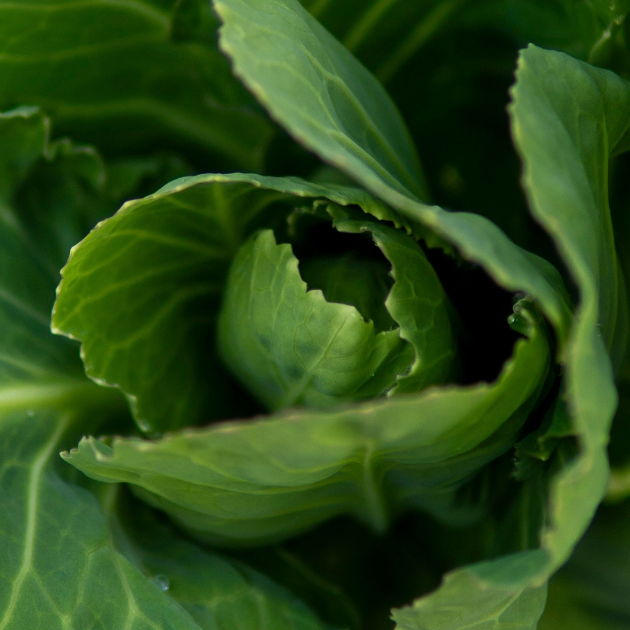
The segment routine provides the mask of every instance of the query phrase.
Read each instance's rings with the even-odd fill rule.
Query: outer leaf
[[[521,54],[511,114],[515,139],[525,165],[524,183],[533,214],[551,233],[580,289],[581,299],[567,350],[565,392],[574,430],[580,441],[581,453],[559,473],[552,482],[546,525],[541,530],[541,546],[548,558],[534,572],[523,571],[516,556],[511,563],[512,580],[505,597],[528,597],[528,587],[540,584],[565,561],[588,525],[605,492],[609,469],[605,448],[616,399],[611,366],[600,327],[609,340],[624,338],[625,321],[619,318],[615,297],[623,294],[619,283],[615,250],[611,238],[607,200],[607,172],[609,156],[626,131],[630,101],[630,86],[612,73],[596,69],[561,54],[530,47]],[[524,612],[524,618],[535,622],[539,611],[534,608]],[[494,576],[479,589],[486,589],[497,580]],[[444,583],[443,596],[449,596],[449,583]],[[441,591],[426,601],[436,601]]]
[[[234,70],[254,92],[275,118],[284,123],[297,139],[310,147],[314,135],[326,148],[324,158],[349,170],[362,173],[364,178],[375,175],[396,189],[425,199],[427,195],[416,155],[401,118],[386,94],[371,75],[295,1],[288,4],[231,0],[214,2],[214,6],[224,23],[220,42],[223,50],[235,60]],[[299,33],[301,47],[294,41],[292,33]]]
[[[623,347],[627,333],[623,304],[624,290],[620,282],[611,231],[607,197],[608,158],[627,129],[630,111],[630,85],[612,73],[596,69],[563,55],[530,47],[521,55],[512,111],[514,135],[525,165],[524,182],[533,214],[549,231],[563,254],[567,265],[580,287],[580,301],[567,360],[567,398],[574,425],[581,439],[582,453],[580,459],[559,478],[552,497],[552,521],[556,524],[544,541],[556,563],[561,563],[586,527],[605,489],[608,467],[604,448],[617,400],[604,341]],[[562,84],[556,78],[560,71],[565,78]],[[543,85],[535,77],[547,79]],[[543,95],[554,96],[545,101]]]
[[[237,248],[267,214],[280,221],[300,198],[322,198],[345,205],[356,204],[377,217],[399,225],[406,224],[386,206],[360,190],[316,185],[302,181],[236,174],[200,176],[178,180],[145,199],[129,202],[113,217],[99,225],[82,243],[75,247],[64,270],[53,317],[54,330],[82,340],[87,373],[97,381],[119,386],[130,399],[135,417],[142,428],[159,431],[213,418],[239,415],[244,412],[226,406],[236,397],[221,378],[224,368],[216,363],[213,337],[203,337],[213,330],[228,268]]]
[[[57,630],[81,630],[88,628],[143,630],[231,630],[236,627],[317,630],[324,628],[309,609],[283,589],[246,566],[208,553],[178,538],[143,512],[143,508],[131,505],[130,522],[123,530],[112,513],[118,486],[110,486],[107,493],[100,492],[105,515],[95,497],[85,489],[66,480],[60,468],[57,453],[60,443],[75,439],[77,418],[87,415],[93,423],[99,417],[96,407],[111,404],[112,391],[100,389],[86,381],[71,386],[31,387],[27,399],[0,400],[0,434],[4,450],[0,467],[0,496],[5,512],[1,519],[0,550],[3,559],[0,574],[0,628],[8,630]]]
[[[607,181],[609,158],[630,127],[630,85],[612,73],[598,70],[559,54],[548,53],[532,48],[521,56],[512,108],[513,133],[525,166],[524,183],[533,215],[556,240],[566,263],[581,287],[581,300],[584,305],[599,304],[599,318],[608,348],[616,355],[623,355],[627,343],[626,296],[615,250],[609,206]],[[551,83],[551,76],[564,76],[564,81]],[[553,171],[543,166],[553,160]]]
[[[256,421],[231,422],[198,430],[186,430],[154,442],[132,439],[115,439],[111,447],[91,438],[82,440],[78,448],[63,456],[90,477],[103,481],[126,481],[134,484],[139,495],[169,513],[194,534],[218,543],[247,544],[280,539],[299,532],[337,514],[351,513],[382,531],[393,512],[410,507],[424,507],[446,517],[459,518],[452,493],[473,472],[509,448],[518,429],[535,403],[547,373],[549,360],[546,334],[539,329],[534,315],[523,309],[518,321],[529,338],[517,342],[513,359],[506,364],[498,382],[462,388],[453,387],[356,405],[345,410],[323,413],[304,411]]]
[[[397,375],[407,371],[413,359],[413,349],[400,338],[398,330],[385,331],[375,334],[373,322],[366,322],[355,306],[327,302],[320,290],[308,290],[298,271],[298,263],[289,244],[277,245],[272,230],[265,230],[256,235],[241,248],[234,261],[228,280],[217,333],[219,347],[224,360],[245,386],[272,410],[304,405],[310,407],[328,407],[342,401],[380,396],[395,384]]]
[[[463,213],[451,213],[419,203],[414,195],[418,191],[396,164],[407,164],[409,151],[392,122],[400,119],[382,89],[343,47],[337,42],[294,0],[258,0],[248,3],[241,0],[216,0],[215,7],[224,23],[220,32],[222,49],[233,59],[235,71],[274,117],[308,148],[352,177],[378,197],[413,221],[419,221],[459,249],[464,258],[480,263],[501,286],[512,291],[522,291],[535,296],[556,326],[561,340],[565,339],[568,332],[569,313],[557,273],[547,263],[515,246],[495,225],[479,216]],[[379,112],[366,119],[358,134],[340,113],[356,112],[358,108],[367,112]],[[388,150],[395,153],[385,156],[373,137],[387,139]],[[326,98],[313,98],[307,95],[309,90]],[[293,59],[290,67],[286,63],[287,58]]]
[[[65,375],[80,376],[81,368],[72,345],[61,341],[49,334],[49,313],[54,296],[55,272],[32,244],[26,231],[10,207],[15,189],[25,181],[29,171],[47,149],[48,122],[35,108],[24,108],[0,115],[0,171],[4,193],[0,198],[0,327],[4,333],[0,336],[0,382],[9,388],[18,387],[33,379],[54,383]]]
[[[79,207],[66,178],[85,175],[87,165],[94,165],[92,153],[86,161],[65,143],[59,151],[47,144],[48,121],[36,110],[24,108],[0,116],[0,172],[4,176],[0,236],[0,318],[3,333],[0,337],[0,607],[1,630],[84,630],[88,628],[111,630],[231,630],[241,622],[245,628],[297,628],[313,630],[324,628],[311,612],[288,593],[245,566],[212,556],[160,531],[159,547],[149,552],[143,549],[148,529],[134,532],[141,540],[129,555],[131,530],[121,531],[112,512],[118,487],[110,485],[100,494],[101,506],[73,469],[59,461],[58,450],[75,441],[82,432],[114,428],[108,420],[124,411],[124,401],[117,392],[94,385],[83,375],[75,346],[49,332],[48,321],[56,279],[32,242],[41,216],[30,214],[27,229],[8,203],[24,201],[15,193],[21,184],[29,190],[40,177],[42,165],[63,171],[57,187],[47,187],[56,201],[53,210],[63,226],[75,226],[88,209]],[[50,252],[63,247],[66,234],[62,229],[58,243],[49,233]],[[172,575],[172,592],[164,592],[163,576],[155,576],[156,572]]]
[[[575,551],[569,563],[550,582],[548,604],[539,626],[539,630],[623,630],[630,622],[630,607],[627,595],[630,590],[630,539],[628,525],[630,503],[613,508],[602,508],[588,532]]]
[[[96,429],[105,414],[120,406],[119,397],[92,385],[82,377],[75,351],[63,340],[52,336],[48,329],[48,315],[53,300],[55,278],[38,257],[17,217],[5,206],[0,231],[2,259],[0,266],[0,321],[3,332],[0,343],[0,500],[3,507],[0,517],[0,628],[20,630],[26,627],[36,630],[83,628],[99,623],[104,627],[126,627],[133,629],[164,628],[175,625],[184,629],[199,630],[190,617],[178,606],[171,603],[132,566],[114,552],[98,505],[90,493],[65,481],[58,473],[58,447],[69,432],[75,440],[77,420],[84,414],[92,418]],[[23,151],[3,153],[12,144],[0,142],[0,159],[6,173],[13,173],[13,187],[24,180],[37,157],[46,151],[47,121],[34,110],[21,110],[0,116],[0,139],[13,138]]]
[[[513,120],[516,138],[526,163],[526,186],[530,203],[538,217],[548,217],[545,224],[554,226],[552,234],[580,287],[582,301],[569,339],[567,311],[548,272],[541,274],[537,262],[510,244],[502,234],[482,218],[463,214],[451,214],[421,205],[372,166],[378,156],[366,141],[360,145],[365,154],[360,167],[342,157],[326,136],[317,133],[283,106],[299,81],[308,81],[317,87],[346,79],[342,72],[331,76],[333,65],[347,63],[347,51],[330,45],[326,57],[321,51],[327,38],[294,0],[283,0],[280,4],[261,0],[247,7],[239,0],[222,0],[216,5],[223,21],[222,46],[234,60],[235,70],[274,116],[320,156],[342,169],[402,213],[420,221],[460,249],[463,255],[482,264],[501,286],[524,290],[535,298],[555,326],[560,343],[565,349],[568,375],[567,394],[575,426],[582,443],[582,454],[554,483],[551,505],[552,528],[543,533],[543,546],[550,560],[533,573],[520,570],[515,559],[511,586],[507,586],[506,601],[527,592],[527,587],[540,585],[565,559],[587,525],[604,490],[607,473],[606,455],[603,448],[616,402],[609,360],[598,331],[601,294],[608,336],[616,332],[617,309],[606,296],[612,296],[618,284],[609,257],[602,249],[606,232],[606,177],[596,178],[603,172],[584,163],[584,157],[594,150],[604,168],[611,149],[621,140],[628,98],[626,85],[613,75],[583,66],[568,57],[531,48],[523,56]],[[335,100],[312,101],[307,113],[320,121],[327,116],[338,143],[343,144],[343,128],[337,125],[332,112],[344,108],[357,97],[347,81],[345,93],[335,92]],[[278,51],[266,43],[273,34],[285,42],[281,55],[293,55],[302,78],[295,80],[282,69]],[[577,176],[583,178],[572,196],[596,194],[594,202],[579,199],[577,220],[564,196],[570,189],[565,185]],[[482,593],[496,586],[491,569],[477,590],[469,592],[470,609],[477,606]],[[246,24],[251,30],[264,29],[266,34],[241,42],[238,35]],[[533,606],[524,612],[526,623],[534,624],[541,610]],[[539,64],[538,73],[527,74],[526,63]],[[578,232],[582,225],[590,236],[587,243]],[[560,108],[548,100],[548,94],[560,99]],[[531,137],[518,131],[524,124],[532,133]],[[519,109],[518,94],[528,104]],[[446,584],[443,593],[447,598],[450,587]],[[592,264],[601,257],[602,267]],[[549,137],[562,141],[551,143]]]
[[[74,2],[55,0],[44,2],[3,0],[0,4],[0,109],[31,102],[40,105],[53,119],[59,133],[71,133],[74,138],[119,150],[139,150],[144,146],[154,147],[193,148],[217,155],[242,168],[260,169],[263,150],[270,136],[270,126],[262,117],[243,108],[247,100],[233,87],[234,81],[224,60],[214,45],[170,41],[172,3],[159,0],[132,0],[128,2],[81,0]],[[212,29],[207,39],[212,42]]]
[[[526,579],[542,566],[542,555],[524,554],[502,558],[496,561],[456,571],[446,576],[440,589],[430,596],[416,601],[412,607],[395,610],[393,615],[397,630],[459,630],[463,628],[474,630],[505,628],[520,630],[536,630],[538,620],[543,611],[547,593],[546,586],[523,592],[513,590],[514,578]]]
[[[177,602],[189,613],[203,630],[231,630],[238,628],[261,630],[269,628],[280,630],[323,630],[324,626],[304,604],[289,592],[241,562],[210,553],[182,538],[172,528],[160,523],[145,505],[119,499],[120,486],[109,485],[101,492],[103,501],[117,510],[111,513],[111,525],[121,550]]]
[[[7,630],[33,629],[38,630],[76,629],[89,627],[158,630],[175,627],[185,630],[200,630],[191,617],[114,550],[104,519],[95,498],[87,491],[62,479],[56,470],[58,465],[57,450],[63,436],[77,420],[77,411],[95,416],[94,410],[77,409],[78,398],[91,399],[98,405],[98,394],[94,396],[95,386],[82,382],[73,388],[60,386],[56,388],[32,385],[28,397],[3,402],[0,414],[0,432],[2,439],[2,456],[0,489],[3,511],[0,541],[2,564],[0,575],[0,628]],[[75,405],[75,412],[66,410]]]

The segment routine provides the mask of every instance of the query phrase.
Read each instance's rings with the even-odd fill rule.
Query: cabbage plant
[[[321,630],[622,629],[629,626],[630,559],[628,421],[628,179],[630,130],[630,56],[626,43],[628,3],[515,0],[76,0],[0,1],[0,445],[0,630]]]

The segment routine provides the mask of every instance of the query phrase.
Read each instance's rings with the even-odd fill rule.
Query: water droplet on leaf
[[[160,574],[153,576],[152,581],[160,590],[165,591],[169,590],[170,583],[168,578],[165,575]]]

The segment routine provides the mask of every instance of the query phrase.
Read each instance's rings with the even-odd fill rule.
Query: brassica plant
[[[0,630],[624,630],[630,622],[630,461],[628,312],[630,162],[630,57],[624,0],[0,0]]]

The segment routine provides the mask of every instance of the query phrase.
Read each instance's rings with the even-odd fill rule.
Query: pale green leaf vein
[[[27,516],[24,531],[24,548],[20,567],[12,585],[10,601],[0,622],[0,630],[4,630],[12,619],[24,581],[29,573],[33,570],[33,557],[36,535],[37,520],[39,516],[39,501],[42,477],[45,467],[60,439],[70,423],[72,417],[68,414],[61,417],[56,428],[33,461],[28,483]]]

